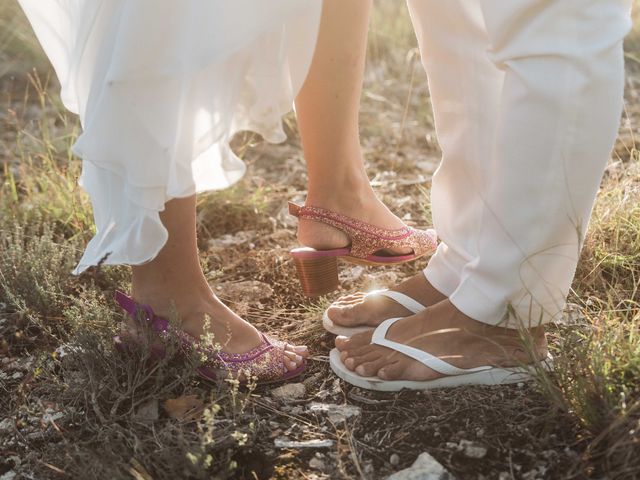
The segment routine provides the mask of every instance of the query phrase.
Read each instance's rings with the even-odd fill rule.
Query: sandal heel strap
[[[120,291],[116,290],[115,295],[115,300],[125,312],[129,314],[134,320],[149,324],[156,332],[164,332],[168,330],[169,322],[165,319],[156,315],[150,305],[138,303],[130,297]]]

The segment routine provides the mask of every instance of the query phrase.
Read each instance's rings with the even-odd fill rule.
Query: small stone
[[[393,466],[397,466],[399,463],[400,462],[400,458],[398,454],[395,453],[390,456],[390,458],[389,463]]]
[[[13,480],[17,477],[17,473],[14,471],[12,470],[5,473],[1,476],[0,475],[0,480]]]
[[[19,372],[15,372],[12,376],[11,378],[15,380],[19,379],[23,377],[23,373]]]
[[[309,465],[311,468],[322,471],[326,468],[324,461],[319,458],[315,457],[310,460]]]
[[[293,441],[288,439],[284,437],[280,437],[275,439],[274,443],[275,447],[280,448],[300,449],[305,448],[327,448],[332,447],[335,443],[331,440],[316,439],[304,441]]]
[[[361,415],[361,407],[350,405],[341,405],[322,403],[317,403],[313,402],[308,408],[310,412],[319,412],[326,413],[329,420],[333,423],[340,423],[344,422],[348,419],[357,416]]]
[[[459,445],[465,456],[469,458],[480,459],[485,457],[487,453],[488,449],[483,445],[471,441],[465,440],[461,440]]]
[[[301,399],[306,395],[306,389],[303,383],[289,383],[273,389],[271,392],[271,396],[274,398],[284,402],[288,402]]]
[[[436,459],[426,452],[423,452],[416,460],[412,466],[408,468],[395,473],[388,477],[387,480],[454,480],[453,475],[446,470]]]
[[[367,475],[367,479],[368,478],[372,477],[375,471],[375,468],[371,461],[364,463],[363,470],[364,474]]]
[[[49,408],[46,413],[43,415],[42,420],[45,423],[52,423],[57,421],[64,417],[66,415],[62,412],[59,412],[49,411]]]

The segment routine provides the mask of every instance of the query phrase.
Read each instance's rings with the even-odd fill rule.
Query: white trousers
[[[513,328],[533,326],[555,320],[561,315],[575,270],[594,200],[618,130],[622,107],[624,79],[622,40],[631,27],[630,12],[631,0],[408,0],[429,83],[438,138],[443,154],[442,163],[434,175],[431,193],[433,220],[442,242],[425,270],[426,278],[463,313],[483,323]]]

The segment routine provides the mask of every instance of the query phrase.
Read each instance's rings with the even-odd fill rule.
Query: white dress
[[[229,150],[228,141],[239,130],[255,130],[271,143],[285,140],[280,117],[291,110],[292,103],[307,74],[317,37],[322,0],[19,0],[62,84],[62,99],[66,107],[80,116],[83,132],[72,149],[83,159],[82,186],[90,195],[97,229],[74,273],[80,273],[95,264],[141,264],[154,258],[167,240],[167,233],[158,216],[168,200],[208,190],[226,188],[242,177],[246,165]]]

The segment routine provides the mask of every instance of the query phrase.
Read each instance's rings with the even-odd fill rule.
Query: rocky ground
[[[290,140],[281,145],[268,145],[251,134],[239,135],[233,144],[249,165],[248,175],[231,190],[202,195],[199,200],[199,238],[202,260],[213,288],[232,308],[266,332],[309,345],[313,353],[307,373],[292,384],[242,388],[232,382],[207,384],[194,375],[194,365],[170,359],[153,363],[146,352],[123,355],[114,349],[111,339],[121,315],[112,300],[113,290],[129,288],[127,268],[99,268],[78,278],[69,275],[90,233],[91,218],[86,199],[76,186],[80,162],[69,157],[68,149],[78,129],[76,120],[61,110],[54,80],[46,84],[46,68],[30,79],[23,62],[15,62],[0,71],[0,179],[0,461],[0,480],[59,478],[129,479],[222,478],[259,479],[409,478],[506,479],[635,478],[639,476],[638,384],[640,349],[629,339],[637,338],[640,242],[638,206],[639,70],[630,58],[626,115],[605,181],[565,322],[550,331],[551,348],[558,360],[558,374],[525,384],[389,394],[374,393],[346,385],[331,374],[327,356],[334,339],[320,327],[320,315],[340,293],[388,287],[422,269],[424,262],[393,268],[366,268],[343,264],[340,291],[314,302],[302,297],[288,252],[295,244],[296,221],[286,214],[287,200],[304,201],[306,175],[293,115],[285,121]],[[372,184],[390,208],[416,227],[430,226],[429,185],[439,160],[426,86],[406,15],[394,2],[379,2],[373,25],[362,115],[362,140]],[[599,371],[597,351],[612,351]],[[635,38],[630,56],[640,49]],[[6,48],[1,58],[12,58]]]

